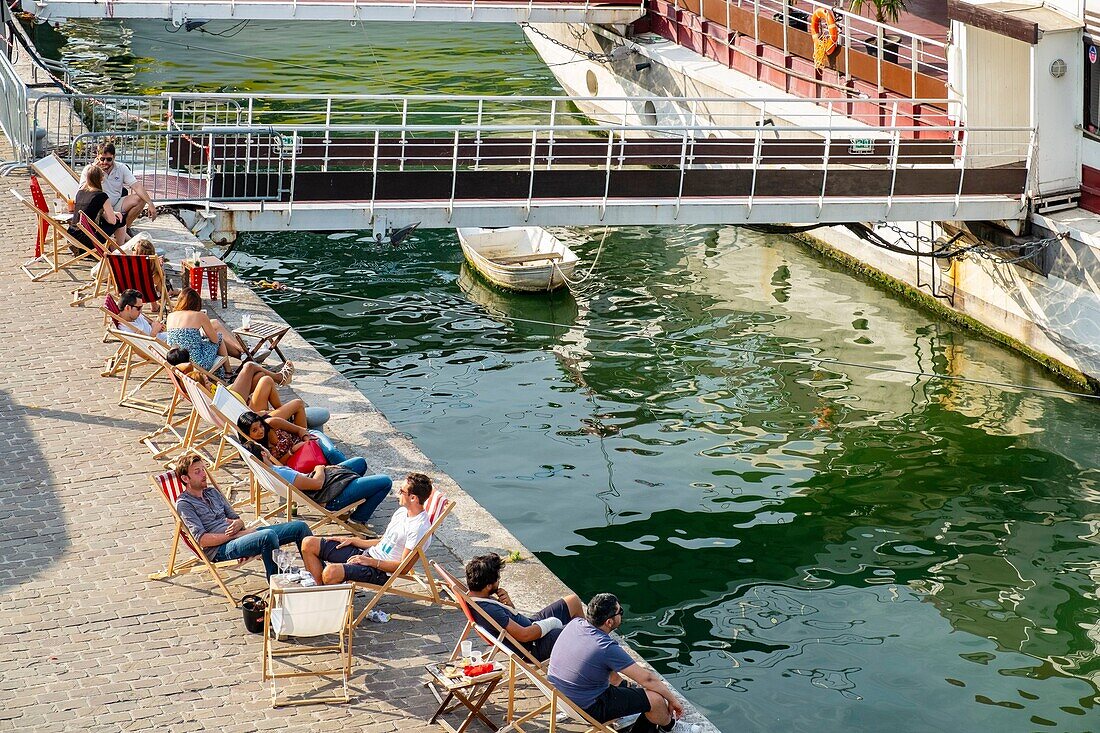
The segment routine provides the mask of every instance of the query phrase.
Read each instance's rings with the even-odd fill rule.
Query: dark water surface
[[[815,367],[802,361],[720,348],[827,356],[859,363],[1050,387],[1060,386],[1034,364],[867,284],[791,241],[727,228],[636,229],[611,232],[591,279],[576,294],[542,298],[504,295],[469,277],[451,231],[421,232],[397,247],[374,245],[363,234],[245,236],[230,261],[241,275],[378,299],[368,303],[327,296],[264,295],[436,461],[583,596],[608,589],[621,596],[629,640],[725,731],[1097,731],[1100,598],[1100,472],[1096,467],[1100,406],[1072,399],[922,379],[876,370]],[[403,83],[451,92],[552,93],[554,82],[512,27],[413,26],[248,28],[232,39],[170,35],[154,24],[142,24],[105,59],[86,63],[89,83],[109,77],[126,90],[195,89],[397,92]],[[164,38],[324,68],[312,72],[215,54],[196,55],[137,37]],[[94,58],[96,28],[69,25],[65,56]],[[587,266],[598,251],[601,231],[562,231]],[[372,78],[348,83],[361,64]]]

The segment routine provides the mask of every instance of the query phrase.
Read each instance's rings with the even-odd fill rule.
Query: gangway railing
[[[645,15],[644,2],[637,0],[283,0],[108,0],[22,0],[22,8],[42,20],[57,20],[68,18],[161,19],[181,24],[190,21],[233,20],[269,20],[481,22],[521,22],[627,24]]]
[[[819,123],[772,128],[733,109],[719,116],[741,122],[703,123],[669,119],[652,125],[624,110],[619,122],[582,122],[569,111],[561,123],[547,124],[546,109],[534,104],[488,113],[482,98],[480,120],[464,121],[474,99],[451,98],[433,101],[447,106],[453,119],[440,125],[422,122],[438,113],[397,99],[397,108],[381,112],[369,107],[348,112],[350,122],[315,121],[261,126],[88,132],[75,138],[70,147],[70,163],[75,167],[90,161],[96,142],[112,137],[120,155],[160,201],[279,202],[286,205],[348,203],[372,213],[377,206],[414,206],[446,212],[447,221],[456,210],[492,201],[528,214],[535,208],[566,209],[581,199],[601,210],[659,202],[678,214],[682,207],[726,202],[751,212],[757,205],[799,201],[799,216],[805,216],[807,202],[817,205],[814,220],[869,220],[889,217],[896,201],[907,200],[910,209],[924,198],[938,202],[937,214],[959,213],[964,203],[992,197],[1015,204],[997,210],[1022,211],[1034,141],[1030,127],[961,128],[956,122],[932,128],[933,136],[912,137],[929,125],[854,125],[832,108],[845,102],[825,99]],[[244,119],[264,119],[266,114],[242,104]],[[366,122],[376,115],[399,117],[396,123]],[[856,202],[864,206],[863,216],[853,214]]]

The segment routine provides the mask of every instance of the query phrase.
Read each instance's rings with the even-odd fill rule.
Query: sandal
[[[285,362],[279,372],[280,380],[280,386],[288,386],[291,384],[294,372],[294,368],[292,362]]]

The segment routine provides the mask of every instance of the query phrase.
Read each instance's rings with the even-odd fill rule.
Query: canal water
[[[373,299],[367,303],[329,295],[264,294],[281,314],[353,380],[390,419],[582,595],[615,591],[626,610],[623,629],[632,644],[725,731],[1099,730],[1100,476],[1097,465],[1100,404],[1058,396],[907,376],[892,368],[1051,388],[1064,387],[1027,359],[900,300],[791,240],[723,227],[616,229],[574,230],[561,232],[593,272],[576,293],[529,298],[497,292],[470,276],[451,231],[421,231],[398,246],[377,245],[358,232],[245,236],[230,260],[241,275]],[[68,25],[56,39],[59,53],[85,71],[85,86],[119,91],[198,90],[555,93],[555,82],[513,26],[283,26],[213,27],[222,37],[170,32],[156,23],[126,28]],[[798,356],[814,355],[872,367],[814,365]]]

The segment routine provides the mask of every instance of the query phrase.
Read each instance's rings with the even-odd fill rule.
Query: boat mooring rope
[[[572,292],[576,287],[585,283],[591,276],[594,272],[603,249],[610,230],[609,226],[605,228],[598,248],[588,272],[578,279],[571,279],[562,271],[558,262],[551,259],[552,273],[555,269],[565,282]],[[553,277],[547,285],[552,283]]]
[[[590,333],[605,335],[619,339],[627,335],[657,343],[686,346],[698,349],[719,349],[731,352],[767,357],[787,361],[803,361],[825,368],[833,366],[860,369],[875,372],[889,372],[908,376],[994,388],[1100,401],[1100,394],[1085,393],[1050,387],[1044,387],[959,376],[932,373],[914,370],[861,363],[833,358],[801,354],[789,354],[781,352],[706,341],[699,341],[640,333],[626,334],[613,329],[586,325],[583,330]],[[243,280],[245,284],[263,289],[307,295],[320,295],[381,305],[393,306],[395,301],[311,288],[300,288],[273,281],[253,281]],[[568,324],[498,314],[498,317],[517,323],[554,327],[568,330],[575,327]],[[421,295],[421,299],[438,312],[443,313],[443,306]],[[447,307],[448,312],[454,312],[454,307]]]

